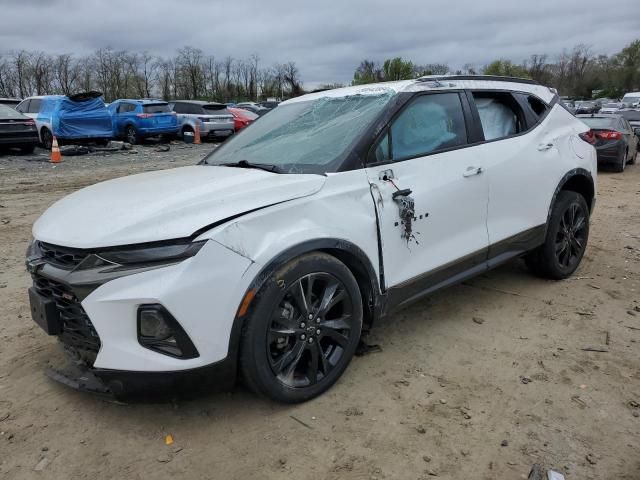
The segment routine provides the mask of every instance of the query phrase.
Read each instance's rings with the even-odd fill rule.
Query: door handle
[[[545,151],[550,149],[555,145],[552,143],[542,143],[538,145],[538,150],[541,151]]]
[[[469,177],[481,174],[483,171],[482,167],[479,167],[469,166],[463,174],[463,177]]]

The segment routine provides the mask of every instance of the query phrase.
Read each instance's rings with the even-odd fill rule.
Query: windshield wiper
[[[246,160],[241,160],[237,162],[223,163],[216,165],[222,166],[240,168],[246,168],[259,169],[267,171],[274,173],[281,173],[280,169],[277,165],[269,164],[256,163],[252,163]]]

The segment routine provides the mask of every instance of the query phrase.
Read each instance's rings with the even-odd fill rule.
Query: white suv
[[[26,263],[35,283],[29,292],[34,320],[50,334],[57,335],[74,359],[73,366],[50,375],[74,387],[119,396],[145,391],[180,389],[189,382],[208,388],[228,388],[239,374],[252,389],[284,403],[310,400],[334,384],[348,366],[363,333],[395,308],[522,255],[536,274],[559,280],[573,274],[585,252],[596,189],[596,156],[589,129],[560,105],[555,91],[530,81],[498,77],[449,76],[335,89],[291,99],[217,149],[199,165],[130,176],[92,185],[55,203],[35,224]]]

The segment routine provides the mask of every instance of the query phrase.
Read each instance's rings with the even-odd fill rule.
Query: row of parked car
[[[611,113],[615,113],[621,110],[637,108],[640,104],[640,92],[628,92],[621,100],[606,98],[602,98],[591,100],[575,100],[568,98],[563,98],[564,105],[574,114]]]
[[[189,137],[195,134],[197,127],[202,138],[223,139],[244,128],[275,107],[279,102],[225,104],[193,100],[178,100],[170,102],[156,99],[120,99],[105,105],[100,92],[87,92],[69,96],[55,95],[30,97],[23,100],[0,99],[0,146],[18,147],[25,153],[32,152],[38,143],[47,149],[51,149],[54,135],[60,142],[81,142],[85,141],[104,142],[114,138],[123,139],[135,145],[147,137],[159,136],[174,137]]]

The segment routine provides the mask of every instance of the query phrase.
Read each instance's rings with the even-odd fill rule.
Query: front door
[[[410,100],[385,131],[372,152],[366,169],[378,218],[381,239],[385,286],[400,294],[396,298],[398,303],[409,300],[474,268],[484,268],[488,248],[487,219],[488,185],[484,160],[473,154],[473,148],[468,148],[468,136],[463,109],[463,100],[457,92],[421,94]]]

